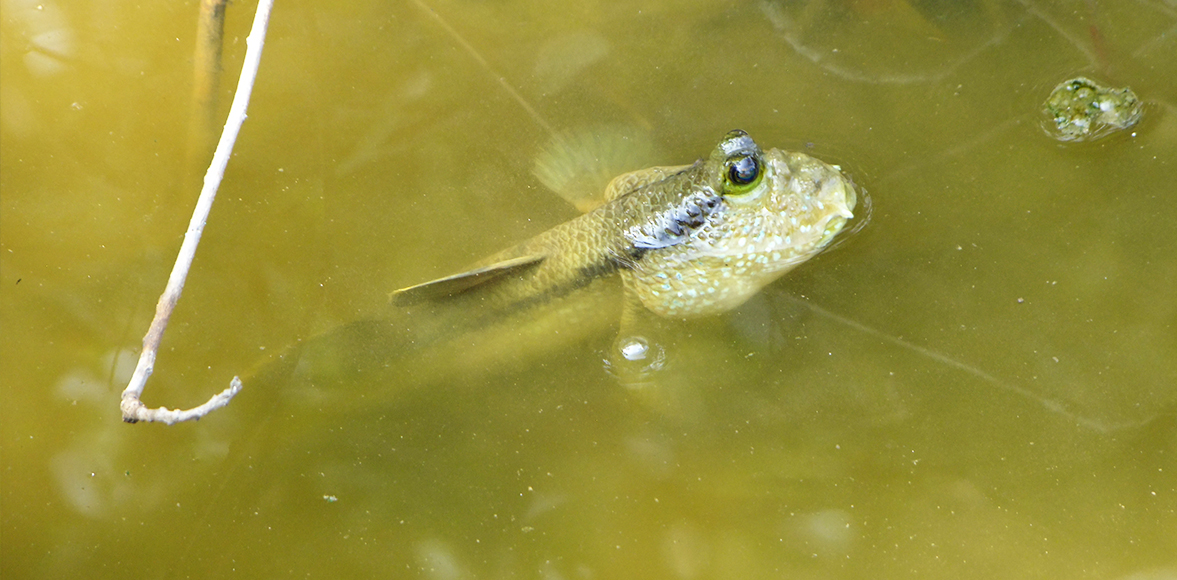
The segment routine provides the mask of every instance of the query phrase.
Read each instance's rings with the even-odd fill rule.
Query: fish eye
[[[725,194],[740,194],[748,192],[759,183],[761,176],[761,170],[760,163],[754,155],[739,155],[728,160],[726,172]]]

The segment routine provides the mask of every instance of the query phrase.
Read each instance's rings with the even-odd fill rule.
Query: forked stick
[[[143,349],[136,368],[127,387],[122,393],[120,406],[124,422],[152,421],[170,424],[200,418],[214,410],[226,405],[242,388],[240,380],[235,376],[229,388],[213,397],[204,404],[189,410],[170,410],[165,407],[150,409],[139,400],[147,380],[153,371],[156,354],[169,318],[180,296],[210,210],[239,131],[246,117],[246,111],[261,58],[265,35],[273,0],[260,0],[247,44],[247,50],[241,74],[225,127],[204,180],[203,186],[177,258],[165,289],[157,304],[155,316],[143,341]]]

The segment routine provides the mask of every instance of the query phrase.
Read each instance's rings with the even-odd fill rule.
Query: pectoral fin
[[[467,271],[394,291],[390,295],[391,302],[399,306],[407,306],[431,300],[444,299],[470,290],[498,279],[507,275],[518,274],[538,265],[545,257],[541,255],[513,258]]]
[[[581,213],[587,213],[610,199],[601,195],[603,189],[616,174],[656,158],[648,130],[624,125],[598,125],[555,134],[552,139],[536,158],[533,172],[539,181],[576,207]]]

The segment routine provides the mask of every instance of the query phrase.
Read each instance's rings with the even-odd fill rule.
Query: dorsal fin
[[[546,258],[542,255],[532,255],[505,260],[489,265],[397,290],[390,294],[391,302],[399,306],[407,306],[431,300],[444,299],[459,294],[507,275],[519,273],[536,266]]]
[[[689,164],[681,166],[659,166],[628,172],[617,176],[610,181],[605,189],[604,200],[611,201],[642,187],[664,180],[670,176],[680,173],[691,167]]]

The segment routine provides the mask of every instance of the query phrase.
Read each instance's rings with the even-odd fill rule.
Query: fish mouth
[[[817,245],[819,247],[824,247],[830,243],[837,234],[841,232],[849,220],[853,219],[854,215],[853,211],[857,204],[858,197],[856,189],[853,183],[841,173],[840,168],[836,166],[827,166],[828,170],[837,177],[823,184],[823,195],[820,196],[828,210],[823,229],[823,233]]]
[[[870,219],[871,209],[870,198],[863,191],[862,196],[864,214],[847,233],[842,235],[836,243],[831,244],[838,235],[843,232],[847,223],[855,217],[854,210],[859,208],[859,194],[858,189],[850,179],[840,172],[840,168],[831,165],[832,170],[838,171],[841,194],[833,196],[836,201],[831,203],[833,210],[827,218],[819,245],[824,250],[829,250],[845,241],[847,237],[861,230]]]

